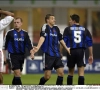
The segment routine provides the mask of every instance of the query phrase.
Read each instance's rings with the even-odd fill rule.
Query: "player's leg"
[[[44,76],[40,78],[40,80],[39,85],[43,85],[50,79],[51,75],[51,71],[53,67],[54,59],[53,57],[49,56],[49,55],[44,53],[43,56],[43,64]]]
[[[58,56],[55,60],[54,64],[54,68],[55,68],[58,76],[56,81],[56,85],[62,85],[63,83],[64,70],[64,66],[62,62],[61,58],[58,58]]]
[[[63,85],[63,82],[64,70],[63,68],[58,68],[57,70],[56,68],[57,74],[58,76],[56,81],[56,85]]]
[[[21,74],[22,66],[24,65],[22,65],[24,62],[24,55],[10,55],[12,67],[13,72],[14,76],[12,82],[13,85],[22,85],[21,78]]]
[[[3,83],[3,79],[2,72],[0,72],[0,85],[4,84]]]
[[[78,73],[78,77],[79,75],[78,80],[78,85],[84,85],[84,81],[85,81],[84,77],[84,73],[85,61],[85,57],[84,59],[85,55],[84,49],[78,49],[77,53],[78,51],[77,57],[77,61]]]
[[[76,61],[75,62],[76,58],[75,60],[75,54],[74,50],[70,50],[71,52],[71,57],[67,52],[67,60],[68,72],[67,81],[67,85],[72,85],[73,83],[73,81],[74,69]]]
[[[73,78],[74,72],[74,68],[68,68],[68,72],[67,81],[67,85],[72,85],[73,83]]]
[[[12,73],[11,64],[10,60],[11,61],[12,60],[7,59],[7,63],[10,75]]]
[[[80,67],[78,67],[78,77],[79,75],[78,80],[78,85],[84,85],[84,66]]]
[[[21,73],[20,69],[13,69],[14,73],[14,75],[12,83],[14,85],[22,85],[21,78]]]
[[[51,70],[45,70],[44,72],[44,76],[40,78],[40,80],[39,85],[43,85],[50,79],[51,75]]]
[[[0,85],[4,84],[3,83],[3,77],[2,73],[3,71],[4,59],[2,50],[0,50]]]

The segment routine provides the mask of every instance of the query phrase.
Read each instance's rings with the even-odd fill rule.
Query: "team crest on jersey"
[[[54,28],[53,31],[54,32],[56,32]]]
[[[24,36],[24,34],[21,34],[21,36]]]

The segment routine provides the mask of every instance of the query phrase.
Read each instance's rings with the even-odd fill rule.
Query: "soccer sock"
[[[13,85],[15,85],[15,77],[13,77],[12,84]]]
[[[14,85],[22,85],[22,83],[20,77],[14,77]]]
[[[73,76],[69,75],[68,74],[67,81],[67,85],[72,85],[73,83]]]
[[[56,81],[56,85],[62,85],[63,83],[63,77],[62,76],[58,76]]]
[[[79,76],[78,81],[78,85],[84,85],[84,76]]]
[[[45,80],[45,78],[43,76],[40,80],[39,85],[43,85],[49,80]]]

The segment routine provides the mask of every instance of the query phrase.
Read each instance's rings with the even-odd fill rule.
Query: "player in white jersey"
[[[3,47],[3,32],[5,28],[9,25],[14,18],[13,19],[14,14],[8,11],[5,11],[0,9],[0,17],[1,19],[1,15],[6,15],[6,17],[0,20],[0,84],[3,84],[3,78],[2,74],[3,70],[4,59],[2,47]]]

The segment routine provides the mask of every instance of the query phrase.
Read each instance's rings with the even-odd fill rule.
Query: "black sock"
[[[20,77],[14,77],[14,85],[22,85],[22,83]]]
[[[78,81],[78,85],[84,85],[84,76],[79,76]]]
[[[72,85],[73,83],[73,76],[69,75],[68,74],[67,81],[67,85]]]
[[[63,85],[63,77],[59,76],[58,76],[56,81],[56,85]]]
[[[15,85],[15,77],[13,77],[12,84],[13,85]]]
[[[43,85],[49,80],[45,80],[45,78],[43,76],[40,80],[39,85]]]

